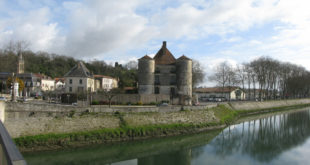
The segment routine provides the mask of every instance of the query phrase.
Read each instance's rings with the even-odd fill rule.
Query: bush
[[[140,101],[136,103],[138,104],[136,105],[143,105],[142,101]]]
[[[92,100],[92,105],[99,105],[99,102],[95,100],[93,102]]]

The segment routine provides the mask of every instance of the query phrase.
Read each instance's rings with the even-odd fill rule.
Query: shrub
[[[138,101],[137,104],[138,105],[143,105],[142,101]]]
[[[95,100],[93,102],[92,100],[92,105],[99,105],[99,102]]]

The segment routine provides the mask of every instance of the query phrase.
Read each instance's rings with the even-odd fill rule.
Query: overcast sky
[[[122,63],[137,59],[146,54],[154,55],[162,45],[162,41],[166,40],[168,49],[173,53],[176,58],[184,54],[189,57],[198,60],[204,64],[206,71],[220,62],[226,60],[233,64],[250,61],[261,56],[268,56],[282,61],[286,61],[301,65],[310,70],[310,0],[189,0],[91,0],[87,1],[35,0],[0,0],[0,45],[4,45],[11,40],[25,40],[30,42],[30,49],[34,51],[46,51],[52,53],[57,53],[87,60],[100,59],[111,62],[118,61]]]

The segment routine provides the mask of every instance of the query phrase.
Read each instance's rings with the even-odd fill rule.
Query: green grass
[[[156,137],[176,135],[183,134],[194,133],[201,128],[206,128],[206,127],[223,125],[224,124],[229,125],[241,116],[249,115],[257,113],[266,113],[270,112],[286,110],[294,108],[300,108],[310,106],[310,104],[297,105],[293,106],[280,107],[264,109],[246,110],[235,110],[231,109],[229,105],[222,104],[217,106],[218,107],[211,108],[205,111],[213,111],[216,118],[219,119],[219,122],[213,122],[197,124],[187,123],[166,124],[156,125],[148,125],[135,127],[129,126],[123,117],[124,114],[117,112],[113,115],[119,117],[120,121],[120,127],[111,129],[107,128],[98,130],[94,130],[82,132],[65,133],[53,134],[46,134],[30,136],[19,137],[14,139],[16,145],[22,148],[35,148],[39,146],[47,147],[52,146],[64,147],[69,146],[80,143],[84,143],[88,144],[95,143],[107,143],[117,141],[131,140],[135,139]],[[186,111],[179,113],[187,113]]]
[[[236,110],[237,113],[242,116],[251,114],[264,113],[279,111],[283,111],[293,109],[308,107],[310,106],[310,104],[301,104],[299,105],[286,106],[280,107],[267,108],[261,109],[245,110]]]
[[[119,141],[137,138],[142,137],[155,137],[169,135],[179,134],[183,132],[193,132],[193,129],[198,128],[215,125],[215,123],[208,124],[203,124],[199,125],[189,124],[178,124],[156,125],[151,125],[138,127],[134,127],[124,126],[119,128],[111,129],[105,128],[107,129],[96,130],[90,131],[69,133],[57,134],[46,134],[31,136],[27,136],[16,138],[14,140],[17,146],[22,147],[27,147],[25,148],[40,146],[51,146],[55,145],[60,146],[69,146],[73,142],[99,143],[109,142],[114,141]]]

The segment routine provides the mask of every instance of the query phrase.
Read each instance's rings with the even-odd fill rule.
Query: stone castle
[[[138,64],[138,90],[139,94],[149,94],[147,95],[155,94],[170,95],[170,100],[178,99],[179,104],[187,105],[191,105],[192,95],[192,60],[185,56],[184,55],[176,59],[172,54],[167,48],[166,40],[164,41],[162,46],[160,50],[156,54],[153,59],[147,55],[139,59]]]

